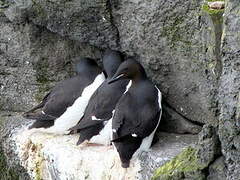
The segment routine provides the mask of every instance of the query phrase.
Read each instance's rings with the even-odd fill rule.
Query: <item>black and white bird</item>
[[[77,145],[78,145],[84,142],[97,144],[110,145],[111,141],[112,116],[114,110],[117,103],[120,98],[124,93],[126,91],[129,80],[118,81],[118,82],[112,84],[108,84],[108,82],[113,76],[120,65],[124,61],[120,53],[116,51],[111,50],[107,50],[104,54],[103,59],[103,64],[104,70],[107,75],[107,78],[101,85],[94,93],[90,99],[88,104],[85,110],[84,115],[80,121],[76,126],[71,129],[80,132],[80,136]]]
[[[131,158],[136,156],[143,151],[148,151],[150,147],[156,130],[160,122],[162,112],[161,101],[162,98],[160,90],[147,78],[145,71],[141,64],[134,60],[130,59],[121,64],[117,71],[113,77],[108,83],[115,83],[122,79],[130,79],[131,85],[127,91],[120,99],[116,106],[114,115],[112,121],[112,141],[118,152],[123,168],[129,168]]]
[[[29,127],[29,129],[36,128],[40,131],[48,133],[61,134],[68,134],[70,128],[76,125],[82,116],[90,98],[95,91],[105,80],[105,76],[101,69],[93,59],[87,58],[80,58],[76,66],[77,74],[76,76],[66,80],[60,82],[43,98],[42,102],[35,107],[29,111],[23,114],[24,118],[37,120]]]

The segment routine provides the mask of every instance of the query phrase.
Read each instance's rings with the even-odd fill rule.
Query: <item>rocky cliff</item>
[[[239,58],[240,46],[239,23],[240,2],[233,0],[226,0],[224,5],[223,1],[217,1],[222,6],[216,7],[210,3],[214,0],[167,0],[146,1],[142,0],[46,0],[0,0],[0,110],[5,114],[21,113],[36,104],[51,87],[58,81],[74,75],[73,65],[77,56],[86,56],[96,58],[101,63],[102,53],[107,47],[121,51],[125,57],[132,56],[142,63],[148,75],[158,86],[163,94],[164,115],[160,126],[160,131],[182,134],[196,134],[200,132],[197,144],[193,149],[186,149],[180,156],[172,155],[168,163],[156,170],[154,177],[156,179],[172,178],[179,179],[239,179],[240,147],[239,143],[240,107],[239,93],[240,87],[240,62]],[[18,115],[13,118],[5,118],[2,114],[1,123],[6,131],[7,128],[9,132],[5,134],[2,127],[1,139],[4,152],[9,156],[8,161],[11,166],[19,166],[19,172],[23,172],[27,169],[12,161],[18,156],[8,144],[16,144],[10,137],[16,135],[15,128],[25,123]],[[149,160],[155,169],[161,165],[153,160]],[[194,164],[192,169],[185,165],[190,162]],[[158,142],[156,152],[160,152],[161,147]],[[157,136],[161,139],[166,135],[161,133]],[[192,157],[185,162],[186,158],[182,157]],[[12,122],[18,126],[11,126]],[[173,167],[178,162],[179,166]],[[189,135],[190,139],[194,135]],[[189,141],[189,145],[193,143]]]

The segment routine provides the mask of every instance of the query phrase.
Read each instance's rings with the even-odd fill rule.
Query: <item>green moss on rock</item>
[[[36,77],[38,82],[41,83],[47,83],[48,81],[48,77],[47,73],[49,66],[49,64],[47,58],[42,57],[35,65],[34,67],[36,71]]]
[[[196,153],[197,153],[197,150],[191,147],[189,147],[186,149],[173,159],[167,163],[156,170],[153,177],[152,176],[152,180],[174,180],[174,179],[178,180],[183,179],[186,177],[190,177],[193,179],[204,179],[204,175],[200,171],[204,169],[204,166],[199,163]]]
[[[32,0],[34,13],[38,16],[43,17],[41,18],[46,18],[46,14],[44,9],[41,4],[38,0]]]
[[[186,29],[184,28],[179,28],[182,26],[180,25],[184,23],[184,17],[180,16],[181,17],[174,17],[173,22],[168,24],[163,27],[162,34],[163,36],[167,36],[169,40],[170,40],[173,47],[174,47],[177,42],[181,42],[185,44],[190,46],[191,44],[191,42],[185,38],[184,38],[183,34],[185,33]]]
[[[18,180],[19,178],[15,171],[11,168],[7,166],[6,158],[3,152],[3,150],[1,144],[0,145],[0,179],[3,180]],[[6,119],[2,116],[0,116],[0,129],[3,128],[5,120]]]
[[[49,84],[50,83],[44,83],[40,84],[40,85],[37,92],[34,97],[37,102],[41,102],[44,97],[50,89],[51,88]]]
[[[202,10],[211,16],[213,23],[217,23],[222,24],[223,20],[223,17],[222,16],[224,12],[224,9],[212,9],[208,6],[207,2],[203,4],[202,9]],[[208,2],[210,2],[209,0]]]
[[[36,79],[39,84],[39,88],[37,93],[35,94],[35,98],[37,102],[40,102],[49,90],[50,88],[50,82],[49,78],[50,78],[48,74],[47,74],[49,67],[49,63],[47,59],[48,58],[41,58],[34,66],[35,71],[36,69]]]
[[[43,148],[42,144],[35,144],[31,142],[33,141],[30,141],[28,145],[30,151],[28,152],[31,154],[31,158],[34,158],[31,160],[35,162],[34,163],[33,169],[30,170],[34,173],[34,179],[37,180],[42,180],[46,178],[43,178],[43,169],[45,168],[44,165],[44,158],[42,153],[41,150]]]
[[[1,17],[1,13],[2,15],[6,8],[7,9],[9,6],[9,2],[7,2],[4,0],[0,0],[0,15]]]
[[[2,148],[0,145],[0,179],[3,180],[18,180],[19,178],[17,174],[16,174],[14,170],[7,166],[6,159],[3,153]]]
[[[203,10],[211,15],[222,14],[223,14],[224,10],[225,9],[213,9],[209,8],[208,4],[206,3],[205,2],[202,8]]]
[[[37,180],[42,180],[43,179],[42,176],[42,168],[43,158],[39,155],[41,154],[38,154],[37,159],[36,165],[35,168],[36,177],[34,178]]]
[[[9,2],[8,2],[5,0],[0,0],[0,9],[3,8],[7,8],[9,6]]]
[[[212,59],[207,68],[211,71],[215,73],[213,74],[217,77],[215,78],[220,78],[221,73],[222,69],[221,54],[221,41],[223,30],[223,18],[224,8],[222,9],[211,9],[208,4],[208,2],[214,2],[214,0],[209,0],[203,4],[202,8],[202,12],[209,16],[212,22],[212,26],[214,31],[215,41],[214,47],[208,47],[208,50],[211,50],[214,56],[215,56],[214,59]]]

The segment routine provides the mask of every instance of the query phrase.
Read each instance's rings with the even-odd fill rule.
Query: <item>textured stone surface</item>
[[[76,1],[56,0],[52,1],[30,0],[25,1],[18,0],[5,11],[6,16],[15,23],[25,22],[29,21],[46,28],[61,35],[81,42],[85,42],[100,48],[110,47],[119,49],[127,55],[134,55],[138,60],[142,62],[148,72],[149,76],[158,84],[163,93],[165,99],[183,118],[203,123],[210,121],[216,123],[215,113],[216,109],[215,95],[216,93],[217,79],[219,75],[219,65],[215,50],[215,31],[210,17],[202,12],[202,2],[197,0],[193,1],[173,1],[165,2],[164,0],[150,1],[146,2],[142,0],[119,1],[113,0],[109,1],[105,0],[86,1],[86,0]]]
[[[173,133],[188,134],[197,134],[201,131],[202,127],[198,125],[193,123],[194,122],[189,121],[182,116],[170,107],[164,103],[163,104],[163,111],[161,120],[160,125],[158,129],[161,131]]]
[[[240,123],[239,114],[240,110],[239,105],[240,77],[240,29],[239,31],[240,23],[240,17],[239,13],[240,9],[240,1],[228,0],[226,2],[227,5],[225,11],[224,22],[224,26],[222,46],[222,54],[223,72],[221,78],[221,84],[219,94],[220,119],[219,122],[219,135],[222,147],[222,152],[225,157],[225,161],[227,168],[227,179],[235,180],[240,179],[240,150],[238,141],[240,132],[239,127]]]
[[[210,165],[209,170],[209,177],[208,175],[207,180],[226,180],[226,170],[223,156],[222,156],[218,158]]]
[[[168,132],[189,133],[198,133],[202,127],[193,123],[207,124],[200,135],[199,147],[200,159],[210,167],[203,170],[209,174],[208,179],[216,177],[223,177],[230,180],[240,179],[239,175],[240,167],[240,134],[239,130],[240,122],[240,48],[240,23],[239,19],[240,3],[235,0],[225,0],[225,10],[210,10],[207,1],[199,0],[190,1],[172,0],[167,1],[163,0],[150,1],[138,0],[96,0],[92,1],[82,0],[50,0],[46,1],[40,0],[0,0],[0,110],[23,111],[37,103],[47,90],[60,80],[67,78],[73,74],[73,58],[81,55],[99,58],[101,57],[101,51],[108,47],[121,50],[126,56],[133,56],[143,64],[149,76],[159,87],[163,93],[164,99],[164,115],[160,129]],[[10,165],[19,161],[13,152],[7,153]],[[215,160],[219,154],[217,149],[219,136],[223,158]],[[146,163],[152,164],[151,157],[148,153]],[[5,146],[5,149],[14,150],[14,146]],[[9,122],[18,123],[12,119],[7,118]],[[7,130],[15,127],[9,124]],[[24,171],[19,165],[19,173]],[[194,176],[185,174],[188,179]],[[5,145],[14,143],[5,141]],[[224,168],[224,174],[220,173]],[[198,177],[202,173],[194,175]],[[224,18],[221,17],[224,11]],[[158,159],[153,155],[153,159]]]
[[[199,161],[204,167],[208,167],[209,164],[213,162],[216,158],[217,157],[221,154],[221,150],[220,143],[217,133],[217,129],[212,126],[208,125],[204,125],[204,126],[201,132],[199,133],[199,137],[197,150],[197,154]]]
[[[47,179],[64,179],[68,178],[77,179],[111,179],[115,180],[117,177],[121,177],[123,172],[121,166],[118,156],[115,152],[115,150],[103,146],[97,147],[78,147],[74,144],[77,142],[78,135],[73,135],[57,136],[46,134],[42,134],[37,132],[26,130],[26,124],[30,123],[26,121],[18,114],[15,113],[10,116],[4,116],[3,124],[4,128],[1,128],[1,138],[3,141],[3,147],[6,154],[8,154],[9,162],[15,163],[20,161],[20,163],[27,171],[32,179],[34,178]],[[196,143],[197,139],[197,135],[179,135],[163,133],[159,134],[160,139],[158,143],[154,145],[152,149],[148,152],[143,153],[138,159],[132,161],[128,174],[129,179],[134,179],[137,177],[142,180],[149,179],[156,168],[170,160],[178,154],[185,148]]]
[[[1,84],[0,93],[1,98],[0,101],[0,108],[7,110],[13,110],[20,111],[23,104],[30,104],[34,102],[32,94],[37,88],[34,84],[28,88],[24,88],[24,84],[31,84],[31,81],[35,78],[33,77],[34,73],[33,70],[28,67],[32,66],[29,63],[29,51],[26,51],[26,49],[30,48],[29,40],[26,34],[30,27],[20,26],[16,27],[9,22],[5,17],[5,21],[0,22],[0,26],[1,30],[0,35],[0,59],[1,57],[0,66],[0,86]]]
[[[101,54],[97,49],[88,45],[83,45],[65,38],[62,38],[57,35],[50,32],[45,29],[31,24],[19,25],[13,24],[4,17],[2,16],[0,23],[0,70],[0,109],[12,111],[25,111],[37,103],[50,88],[54,86],[57,82],[66,78],[73,74],[73,70],[72,67],[76,58],[79,56],[86,56],[96,58],[100,58]]]
[[[223,159],[214,161],[221,153],[220,144],[217,133],[217,128],[210,125],[204,125],[202,131],[199,133],[197,146],[193,148],[191,147],[183,151],[169,162],[158,168],[155,172],[153,179],[156,180],[168,180],[172,179],[181,180],[189,179],[193,180],[198,180],[202,179],[202,180],[214,178],[225,174],[220,170],[224,169]]]
[[[159,86],[167,102],[180,114],[188,119],[202,123],[209,122],[216,123],[215,111],[216,109],[215,99],[217,84],[217,80],[219,73],[217,67],[219,62],[214,53],[215,43],[215,33],[213,25],[209,16],[201,11],[203,2],[195,0],[191,1],[171,0],[173,1],[158,0],[154,1],[134,0],[123,0],[121,1],[114,1],[113,16],[119,31],[121,50],[125,52],[129,55],[137,56],[143,64],[149,75]]]
[[[19,128],[23,125],[25,125],[28,123],[20,120],[17,121],[13,118],[11,118],[12,114],[13,113],[7,112],[0,112],[0,140],[2,149],[0,149],[4,152],[0,152],[5,154],[7,163],[10,168],[14,169],[18,176],[20,180],[30,180],[30,178],[26,170],[21,164],[21,162],[18,156],[16,151],[15,151],[17,147],[13,140],[9,138],[14,131],[15,128]]]
[[[27,19],[37,25],[44,26],[51,31],[59,34],[62,36],[66,36],[73,40],[77,40],[83,43],[88,43],[95,46],[102,47],[106,47],[117,48],[117,39],[118,37],[116,28],[112,22],[111,12],[109,7],[110,5],[109,1],[105,0],[70,0],[53,0],[49,1],[41,0],[19,0],[12,4],[5,13],[10,20],[14,21],[19,23]]]
[[[2,150],[2,148],[0,145],[0,171],[1,179],[6,180],[18,180],[19,175],[18,177],[18,175],[13,168],[9,167],[6,160],[6,157]]]
[[[197,152],[196,148],[190,147],[181,152],[180,154],[175,157],[170,161],[161,167],[156,170],[152,179],[155,180],[183,180],[187,179],[196,180],[202,180],[206,179],[206,177],[203,171],[204,167],[199,161],[196,154]]]
[[[0,94],[2,97],[0,100],[0,109],[15,111],[25,111],[40,100],[47,91],[56,84],[56,82],[66,78],[72,75],[72,65],[75,57],[80,56],[86,56],[96,58],[100,58],[101,54],[98,48],[93,47],[88,44],[80,44],[67,38],[62,38],[55,34],[50,32],[43,27],[37,26],[27,23],[23,23],[24,19],[18,20],[21,16],[14,13],[12,8],[17,9],[21,7],[21,11],[16,11],[20,13],[29,11],[32,7],[30,5],[30,1],[23,2],[21,1],[16,1],[16,4],[12,4],[5,12],[7,16],[13,23],[10,22],[6,17],[2,16],[1,24],[2,30],[0,33],[2,39],[0,48],[2,53],[1,68],[0,67],[1,85]],[[164,106],[164,112],[166,112],[167,116],[162,122],[164,131],[178,133],[186,133],[197,134],[201,129],[201,127],[188,121],[179,113],[174,110]],[[18,76],[19,72],[23,76]]]

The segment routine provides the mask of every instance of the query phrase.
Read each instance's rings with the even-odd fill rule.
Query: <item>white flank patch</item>
[[[159,125],[161,119],[162,111],[161,101],[162,99],[162,95],[160,91],[157,87],[158,86],[155,86],[158,92],[158,102],[160,110],[160,114],[158,123],[156,127],[153,131],[149,136],[144,138],[139,148],[133,155],[134,158],[136,158],[140,153],[144,151],[148,151],[152,143],[152,142],[155,132],[157,129]]]
[[[113,116],[115,112],[115,108],[112,112],[112,116]]]
[[[76,99],[72,106],[68,107],[66,111],[58,118],[55,120],[54,124],[55,125],[51,127],[43,130],[43,132],[49,133],[62,134],[68,134],[69,132],[68,130],[77,124],[81,118],[84,114],[85,109],[88,103],[88,102],[92,95],[98,87],[102,84],[105,79],[105,77],[103,73],[100,73],[95,79],[93,83],[86,87],[85,88],[82,93],[81,96]]]
[[[42,113],[43,114],[45,115],[45,112],[43,110]]]
[[[114,117],[115,109],[112,111],[112,118]],[[116,129],[112,129],[112,132],[115,133],[117,132]],[[113,119],[111,119],[111,120],[112,120]]]
[[[132,134],[132,137],[137,137],[137,134],[133,133],[135,134]]]
[[[92,116],[92,118],[91,116],[92,120],[97,120],[95,121],[101,120],[103,119],[99,119],[95,117],[97,116]]]
[[[124,94],[128,91],[132,84],[132,80],[130,80],[128,84],[124,93]]]
[[[107,121],[107,123],[104,127],[100,132],[98,135],[92,137],[89,142],[92,143],[96,144],[109,145],[111,144],[112,135],[111,131],[112,127],[112,117],[111,119]]]

